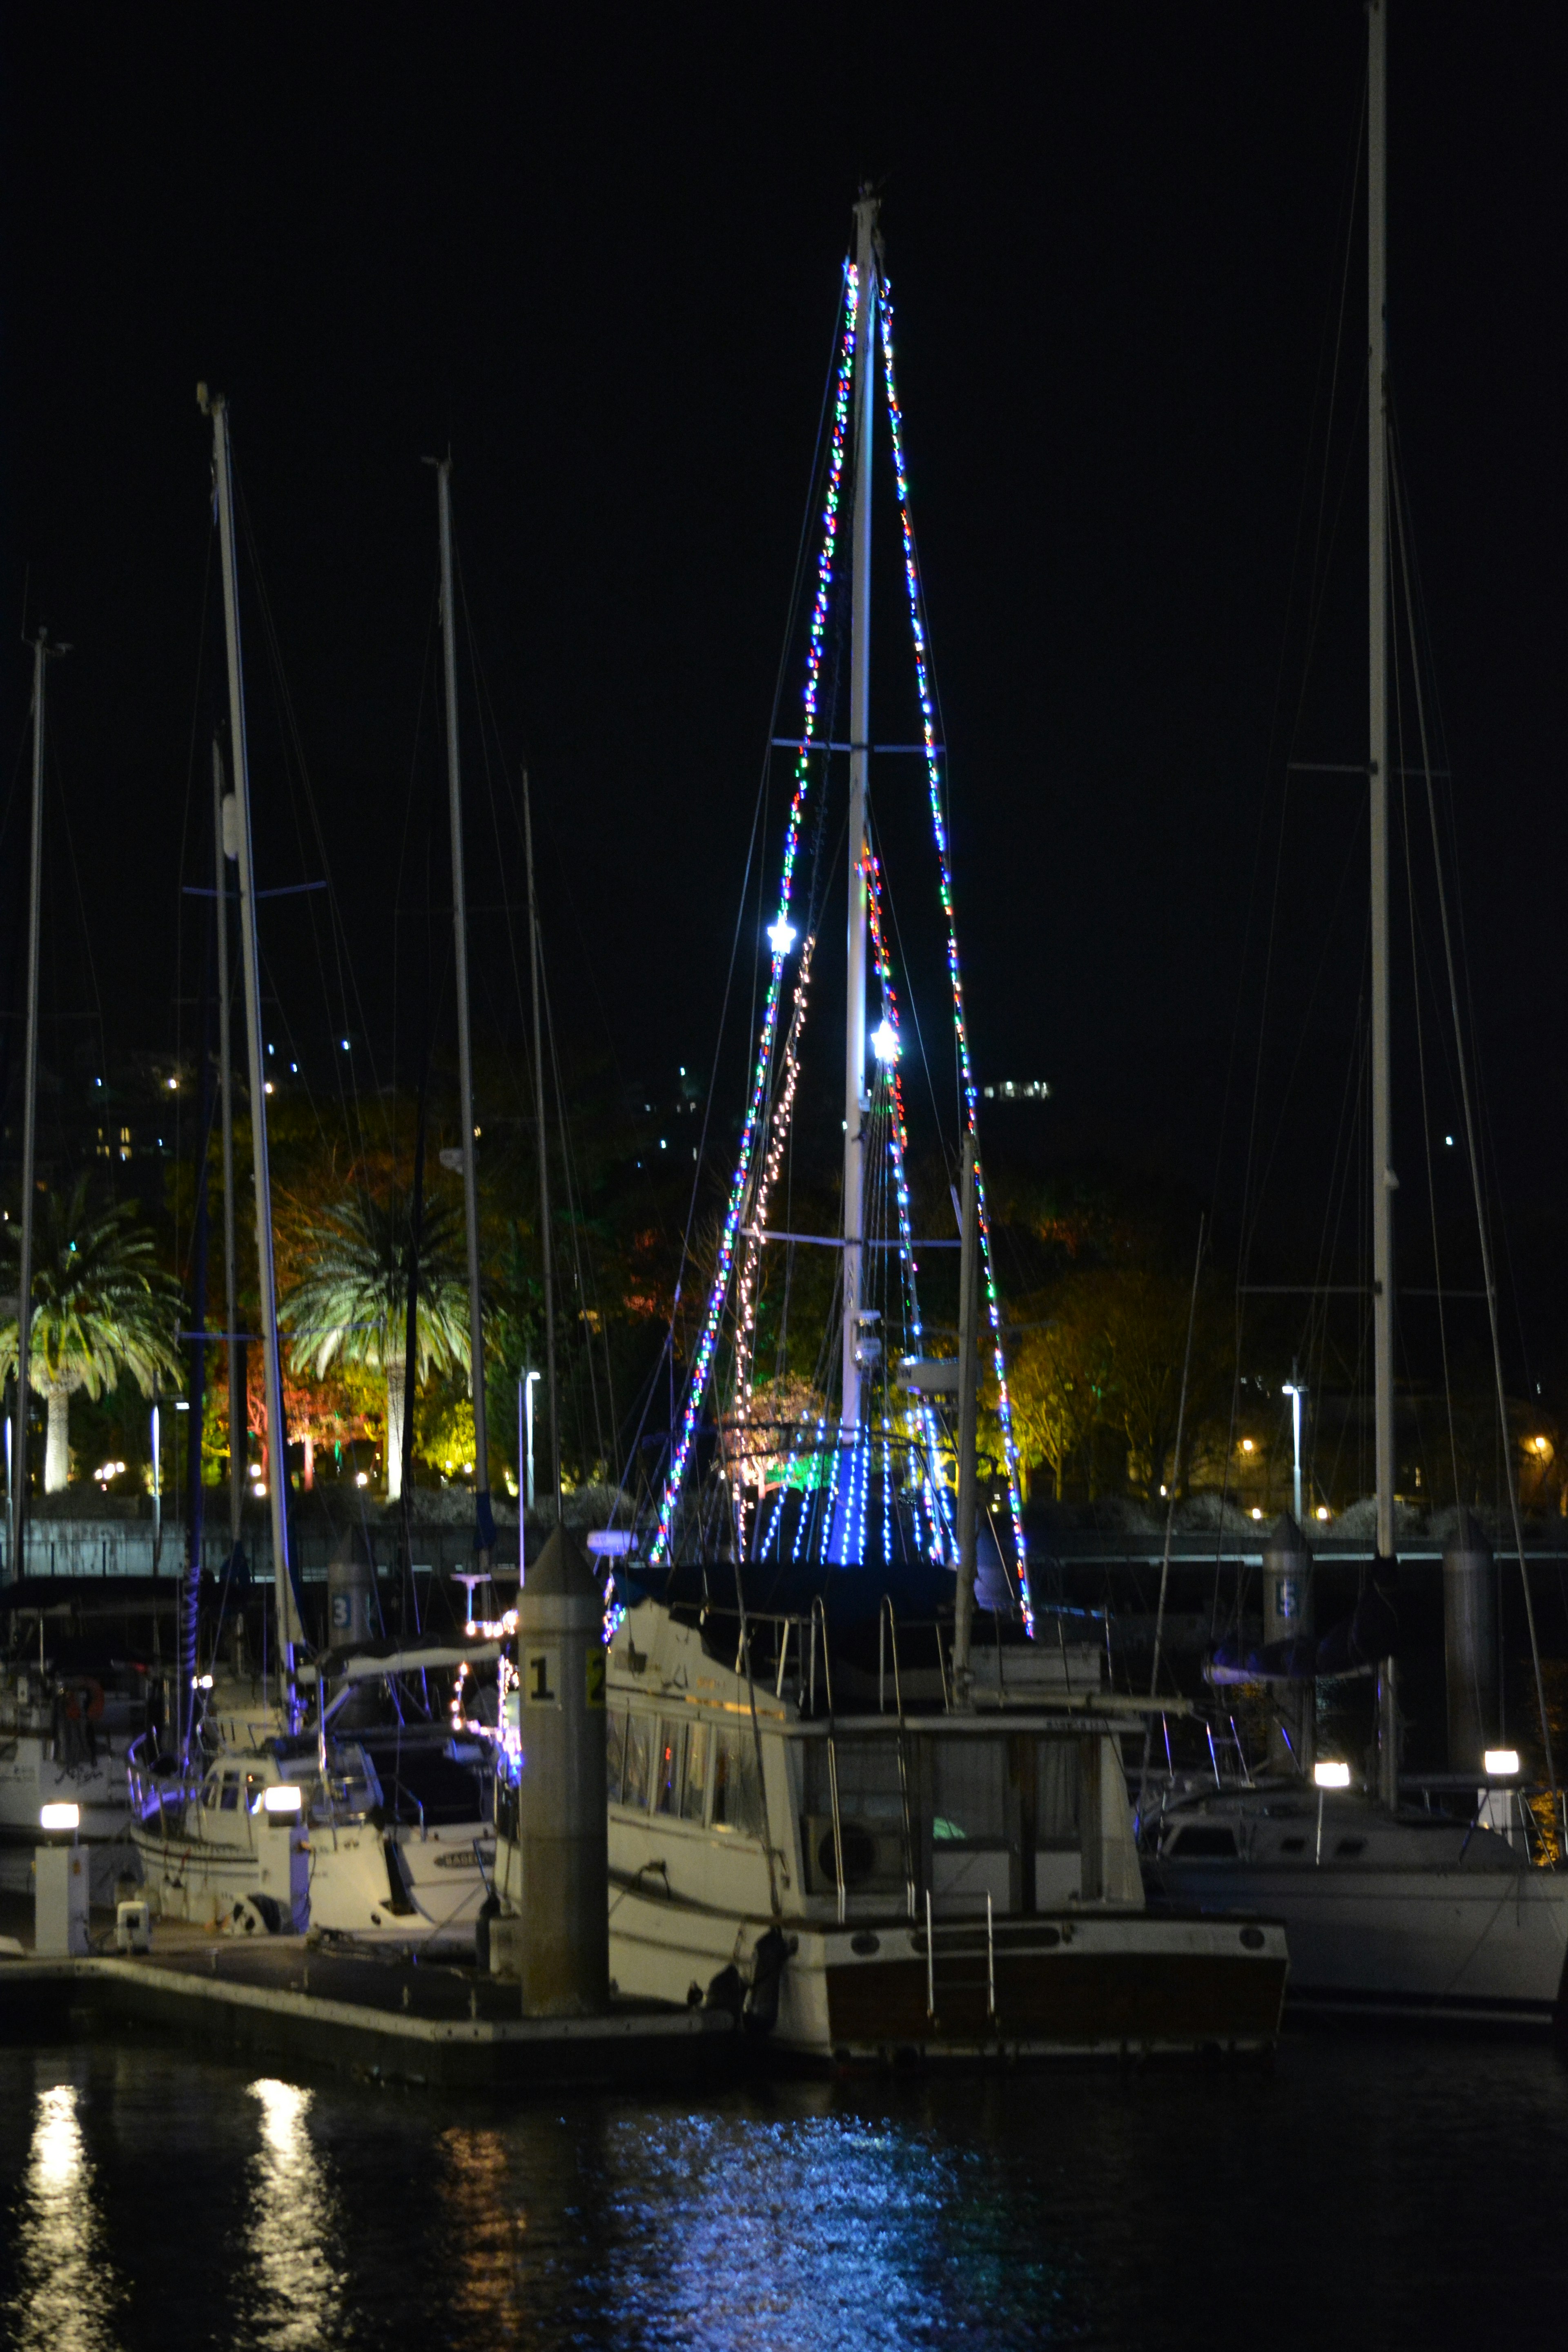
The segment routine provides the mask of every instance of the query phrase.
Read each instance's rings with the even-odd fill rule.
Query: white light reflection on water
[[[22,2352],[99,2352],[115,2346],[113,2317],[121,2294],[103,2249],[92,2168],[85,2152],[75,2086],[64,2083],[40,2091],[27,2168],[21,2185],[16,2235],[18,2285],[4,2315],[5,2340]]]
[[[331,2258],[330,2241],[338,2219],[332,2189],[314,2149],[308,2126],[313,2093],[278,2080],[261,2078],[248,2086],[261,2108],[261,2143],[252,2165],[247,2241],[254,2273],[240,2294],[242,2305],[247,2305],[250,2332],[245,2340],[287,2352],[331,2341],[342,2313],[344,2281]]]

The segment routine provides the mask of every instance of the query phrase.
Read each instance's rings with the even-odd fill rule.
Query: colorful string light
[[[942,804],[926,635],[912,527],[901,411],[896,388],[891,297],[885,282],[879,287],[879,308],[888,404],[930,801],[939,864],[941,898],[947,925],[949,969],[954,1024],[968,1132],[974,1141],[974,1176],[984,1275],[992,1335],[1023,1616],[1026,1632],[1033,1636],[1034,1620],[1027,1570],[1017,1458],[1001,1339],[1000,1304],[994,1273],[987,1201],[978,1150],[977,1098],[970,1055],[957,942],[950,854]]]
[[[858,274],[851,264],[846,268],[843,334],[835,394],[828,474],[809,643],[802,730],[785,845],[776,924],[771,931],[772,967],[751,1094],[700,1344],[687,1386],[679,1439],[670,1459],[649,1558],[656,1566],[667,1557],[672,1523],[716,1349],[718,1331],[728,1288],[772,1060],[784,971],[788,950],[790,898],[816,729],[816,709],[838,524],[859,296]]]
[[[891,1099],[890,1142],[900,1226],[900,1255],[903,1268],[910,1330],[918,1355],[924,1336],[918,1293],[918,1269],[913,1255],[910,1194],[906,1173],[908,1136],[900,1075],[901,1054],[896,1051],[886,1063]],[[892,979],[881,905],[882,882],[880,863],[868,846],[865,856],[868,914],[885,1021],[897,1045],[900,1040],[898,1002]],[[928,1400],[921,1410],[930,1461],[936,1458],[937,1438],[932,1408]],[[941,1528],[937,1509],[932,1510],[933,1534]]]
[[[742,1467],[735,1497],[738,1528],[744,1507],[744,1480],[750,1455],[747,1442],[752,1397],[752,1368],[754,1352],[759,1269],[773,1189],[786,1148],[800,1071],[800,1048],[805,1015],[816,934],[805,940],[796,979],[791,1019],[783,1057],[784,1082],[775,1097],[769,1129],[769,1143],[757,1179],[737,1286],[734,1389]]]

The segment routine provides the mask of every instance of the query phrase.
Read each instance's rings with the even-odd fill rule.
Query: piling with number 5
[[[607,1874],[605,1678],[602,1594],[599,1583],[570,1533],[558,1524],[520,1593],[517,1642],[521,1757],[515,1856],[502,1876],[503,1899],[520,1914],[510,1941],[516,1950],[523,2014],[539,2017],[584,2015],[605,2008],[608,1996]]]

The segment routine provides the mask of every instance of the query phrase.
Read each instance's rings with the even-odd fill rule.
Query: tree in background
[[[298,1238],[296,1259],[303,1269],[279,1304],[279,1320],[295,1335],[289,1352],[294,1368],[321,1379],[333,1362],[378,1370],[384,1382],[386,1403],[385,1472],[388,1500],[401,1495],[407,1310],[413,1241],[409,1197],[395,1186],[382,1195],[348,1199],[327,1210],[305,1213]],[[458,1248],[458,1219],[451,1206],[426,1202],[418,1251],[416,1379],[468,1363],[468,1292]]]
[[[178,1382],[182,1372],[176,1349],[180,1308],[179,1287],[156,1267],[153,1237],[140,1222],[133,1202],[91,1212],[85,1178],[67,1196],[55,1191],[46,1195],[41,1245],[32,1276],[29,1373],[31,1385],[47,1400],[47,1427],[44,1482],[46,1494],[63,1490],[69,1482],[68,1407],[71,1395],[83,1390],[95,1400],[128,1371],[147,1396],[161,1376]],[[19,1324],[15,1314],[0,1329],[0,1370],[16,1369]],[[20,1226],[14,1221],[6,1228],[14,1249],[20,1250]]]

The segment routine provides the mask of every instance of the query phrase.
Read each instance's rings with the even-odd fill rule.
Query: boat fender
[[[780,1979],[789,1954],[784,1937],[776,1927],[770,1927],[758,1941],[754,1950],[751,1983],[746,1995],[742,2020],[748,2032],[763,2036],[773,2031],[778,2016]]]
[[[490,1923],[500,1912],[500,1903],[492,1889],[486,1896],[479,1910],[475,1923],[476,1969],[481,1977],[490,1974]]]
[[[704,2000],[705,2008],[727,2011],[739,2024],[742,2019],[747,1990],[734,1963],[729,1963],[710,1979]]]
[[[230,1936],[242,1937],[279,1933],[281,1926],[281,1914],[277,1901],[268,1894],[252,1893],[235,1901],[228,1917],[223,1922],[223,1932]]]
[[[67,1719],[74,1721],[100,1719],[104,1711],[105,1698],[102,1685],[91,1677],[82,1676],[62,1685]]]

